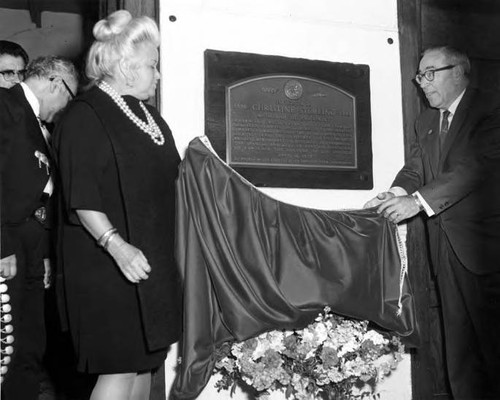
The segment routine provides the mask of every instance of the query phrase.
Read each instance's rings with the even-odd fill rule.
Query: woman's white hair
[[[109,15],[108,17],[97,22],[93,29],[95,40],[90,49],[87,57],[86,68],[86,74],[93,84],[101,80],[105,77],[114,77],[118,72],[116,67],[121,60],[131,60],[139,47],[146,43],[150,43],[157,47],[159,46],[160,38],[158,27],[154,20],[146,16],[134,18],[127,10],[118,10]]]

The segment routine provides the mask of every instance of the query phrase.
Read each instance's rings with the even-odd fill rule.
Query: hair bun
[[[93,33],[96,40],[101,41],[106,41],[110,40],[115,36],[121,33],[128,23],[132,20],[132,16],[129,11],[125,10],[118,10],[109,15],[106,19],[102,19],[96,23],[93,29]]]

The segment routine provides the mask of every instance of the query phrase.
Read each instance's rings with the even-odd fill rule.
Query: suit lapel
[[[40,151],[47,155],[49,154],[49,149],[41,130],[37,117],[34,112],[26,97],[22,86],[19,84],[9,89],[13,92],[19,103],[24,109],[27,119],[25,120],[27,132],[34,139],[34,143],[37,143],[40,148]]]
[[[23,121],[26,134],[33,146],[34,151],[32,155],[33,163],[40,169],[46,170],[48,174],[52,173],[51,167],[54,159],[50,148],[43,135],[38,119],[26,97],[23,89],[21,85],[17,84],[9,90],[13,93],[20,107],[22,107],[25,117]]]
[[[430,169],[433,177],[437,175],[439,159],[439,111],[433,109],[428,115],[424,121],[422,121],[422,137],[421,141],[424,154],[428,154]]]

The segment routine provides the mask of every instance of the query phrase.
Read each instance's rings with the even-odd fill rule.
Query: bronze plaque
[[[254,185],[266,187],[340,189],[373,189],[371,135],[370,70],[368,65],[347,63],[215,50],[205,50],[205,132],[217,154],[240,174]]]
[[[229,165],[236,167],[297,168],[304,169],[357,169],[356,134],[356,104],[354,96],[336,86],[317,80],[297,75],[265,75],[241,81],[228,86],[226,90],[226,154]]]

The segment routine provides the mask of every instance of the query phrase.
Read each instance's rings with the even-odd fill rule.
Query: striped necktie
[[[51,173],[50,164],[53,160],[51,142],[51,135],[44,123],[38,118],[39,125],[43,136],[47,144],[47,147],[49,151],[50,161],[45,157],[45,159],[40,156],[39,160],[47,160],[45,165],[47,172],[49,176],[48,180],[43,192],[51,196],[53,192],[54,188],[54,183],[53,178]],[[38,153],[43,155],[43,153],[38,152]]]

